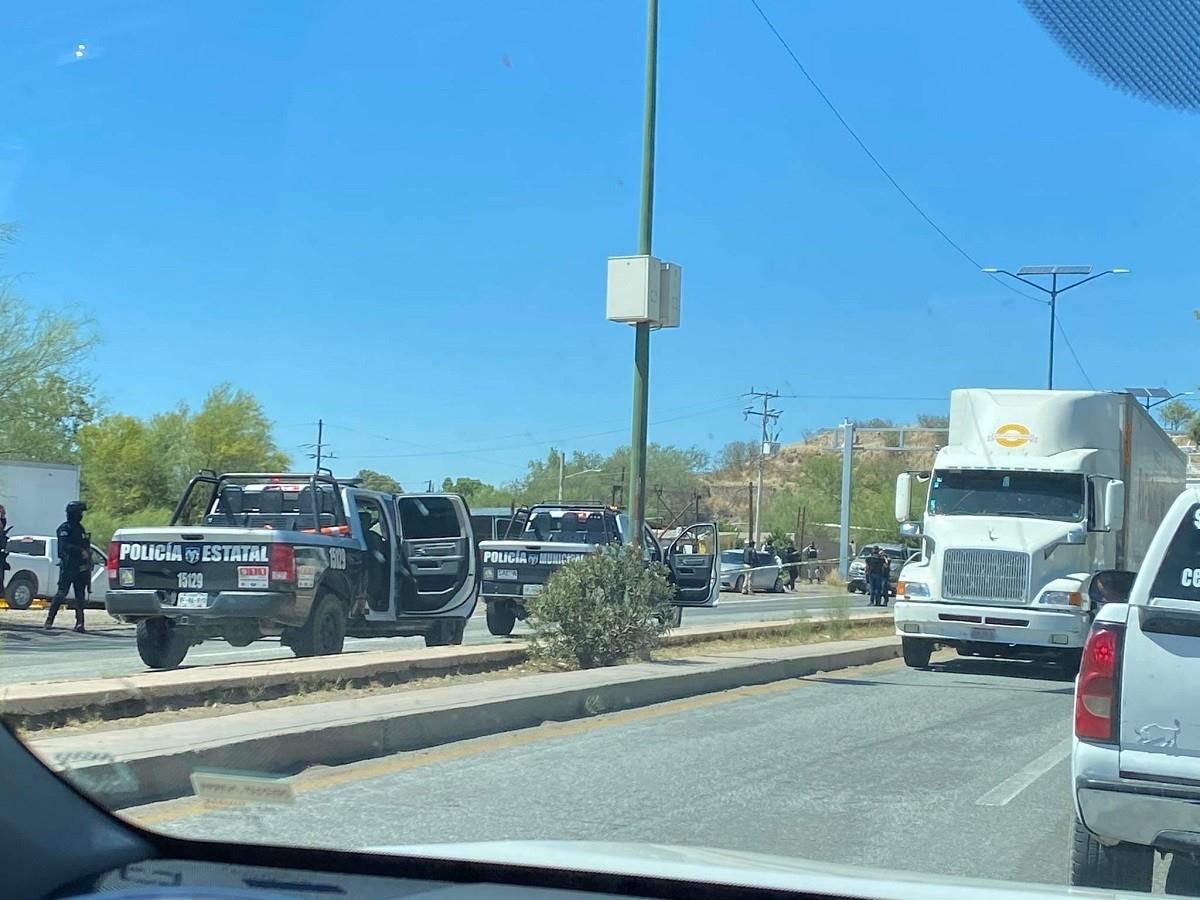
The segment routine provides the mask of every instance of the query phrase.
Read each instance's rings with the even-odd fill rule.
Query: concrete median
[[[419,650],[367,651],[324,657],[263,661],[157,671],[112,678],[0,686],[0,713],[15,727],[50,727],[83,717],[124,719],[159,710],[191,708],[213,703],[245,703],[270,700],[306,691],[335,687],[387,686],[432,676],[493,671],[525,663],[528,655],[524,641],[498,639],[498,643]],[[663,640],[665,646],[690,645],[718,639],[761,638],[791,627],[801,620],[791,619],[742,625],[701,625],[676,629]],[[852,615],[854,623],[888,622],[891,614],[863,613]]]
[[[48,764],[111,807],[122,808],[191,794],[191,774],[198,771],[253,772],[260,777],[284,778],[315,765],[334,765],[573,719],[891,659],[899,655],[899,639],[890,637],[746,650],[733,653],[664,660],[590,670],[549,673],[318,703],[300,704],[160,724],[32,740],[33,750]]]

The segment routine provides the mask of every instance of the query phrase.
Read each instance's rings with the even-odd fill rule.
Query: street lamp
[[[991,275],[1006,275],[1049,295],[1050,321],[1048,373],[1048,389],[1053,389],[1054,355],[1054,339],[1056,319],[1056,305],[1057,295],[1108,274],[1127,274],[1131,271],[1127,268],[1112,268],[1091,275],[1092,266],[1023,266],[1015,274],[1006,270],[997,268],[983,268],[982,272]],[[1059,289],[1057,280],[1059,275],[1077,275],[1088,276]],[[1051,276],[1051,287],[1047,288],[1023,276],[1029,275]]]
[[[582,470],[568,474],[564,474],[564,454],[560,451],[558,452],[559,460],[558,497],[558,502],[563,502],[564,486],[565,480],[581,475],[595,473],[600,473],[604,471],[603,469],[593,468]]]

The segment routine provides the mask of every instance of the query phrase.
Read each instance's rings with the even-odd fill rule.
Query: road
[[[652,842],[737,849],[879,868],[1056,884],[1065,883],[1071,814],[1068,760],[1073,685],[1054,671],[1024,663],[959,659],[942,651],[931,671],[908,670],[898,661],[711,695],[326,769],[313,769],[299,777],[295,805],[217,809],[187,799],[136,811],[134,817],[171,832],[219,840],[330,845],[341,848],[449,841],[544,839]]]
[[[48,635],[35,625],[44,618],[45,612],[32,611],[21,613],[0,609],[0,684],[6,684],[117,676],[148,671],[137,655],[132,627],[117,624],[101,611],[88,611],[92,632],[82,635],[70,633],[73,611],[63,610],[58,621],[64,625]],[[711,609],[684,610],[684,624],[713,624],[764,621],[797,615],[802,609],[812,613],[828,610],[833,599],[847,596],[829,593],[829,588],[807,587],[797,593],[742,595],[723,592],[719,606]],[[190,650],[185,665],[194,666],[292,657],[291,651],[281,646],[278,640],[264,640],[243,648],[235,648],[222,641],[210,641]],[[422,638],[351,638],[346,640],[346,651],[424,647]],[[467,626],[464,642],[472,645],[500,641],[487,631],[482,605]],[[854,608],[869,606],[863,595],[852,595],[851,604]],[[515,634],[528,633],[520,623]]]

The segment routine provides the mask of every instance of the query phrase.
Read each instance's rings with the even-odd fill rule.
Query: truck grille
[[[1001,601],[1025,603],[1028,595],[1030,576],[1030,555],[1015,551],[980,549],[950,549],[945,552],[942,583],[942,594],[945,599]]]

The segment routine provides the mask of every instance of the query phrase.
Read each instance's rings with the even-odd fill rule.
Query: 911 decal
[[[337,570],[343,570],[347,568],[346,557],[346,552],[344,548],[335,547],[329,549],[329,568]]]

